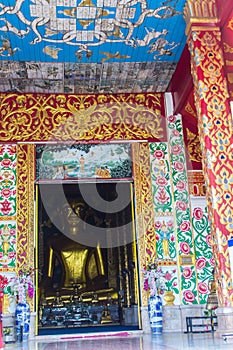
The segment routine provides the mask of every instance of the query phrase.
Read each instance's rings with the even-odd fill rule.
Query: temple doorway
[[[138,264],[137,257],[137,244],[134,220],[134,208],[133,183],[129,181],[121,181],[117,182],[106,182],[40,183],[36,185],[38,224],[38,235],[36,251],[38,272],[38,294],[37,303],[38,335],[47,334],[71,333],[101,331],[140,329]]]

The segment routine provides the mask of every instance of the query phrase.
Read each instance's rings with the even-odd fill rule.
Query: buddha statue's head
[[[68,202],[66,202],[61,208],[60,215],[62,215],[62,220],[64,223],[64,229],[67,233],[76,234],[80,228],[81,224],[85,223],[85,218],[87,210],[87,205],[83,202],[77,199],[75,199]]]

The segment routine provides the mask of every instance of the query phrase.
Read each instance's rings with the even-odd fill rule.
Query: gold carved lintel
[[[129,94],[107,95],[61,95],[31,94],[24,95],[16,94],[0,94],[1,105],[0,110],[1,115],[0,126],[2,129],[1,137],[3,142],[16,142],[27,141],[34,142],[41,141],[62,142],[91,141],[124,140],[164,139],[164,117],[162,116],[163,104],[163,98],[162,94],[156,93],[146,94]],[[17,123],[14,122],[17,115]]]

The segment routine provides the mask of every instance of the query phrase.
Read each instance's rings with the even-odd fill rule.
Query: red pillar
[[[187,0],[185,11],[185,17],[187,25],[188,42],[191,55],[191,69],[193,78],[195,102],[198,115],[198,120],[200,143],[202,148],[203,164],[203,169],[207,186],[207,201],[211,228],[213,252],[216,264],[215,273],[215,278],[217,282],[219,307],[233,307],[233,292],[229,260],[228,241],[231,237],[233,233],[232,219],[233,215],[233,159],[232,155],[233,135],[232,121],[231,117],[228,91],[224,68],[224,59],[222,47],[220,24],[218,18],[216,4],[216,0]]]

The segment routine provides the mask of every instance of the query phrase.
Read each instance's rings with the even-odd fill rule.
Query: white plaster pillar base
[[[218,325],[217,329],[215,333],[217,335],[220,337],[224,334],[229,334],[229,333],[233,334],[233,308],[231,307],[220,307],[215,310],[216,316],[217,314]]]
[[[31,313],[30,316],[30,320],[29,335],[29,339],[30,339],[35,337],[36,327],[36,313],[34,312],[35,313]]]
[[[180,332],[182,328],[181,312],[179,304],[178,306],[163,306],[163,332]]]
[[[15,334],[15,315],[14,313],[12,314],[3,314],[2,317],[2,323],[3,327],[13,327]],[[33,338],[35,337],[36,325],[36,313],[31,313],[30,316],[29,337],[29,338]]]
[[[141,307],[141,317],[142,325],[142,329],[144,333],[151,333],[150,320],[149,322],[148,308],[146,307]]]
[[[204,314],[205,309],[206,309],[204,304],[196,304],[192,305],[180,305],[181,315],[181,331],[183,332],[187,330],[186,327],[186,317],[193,316],[203,316]]]

